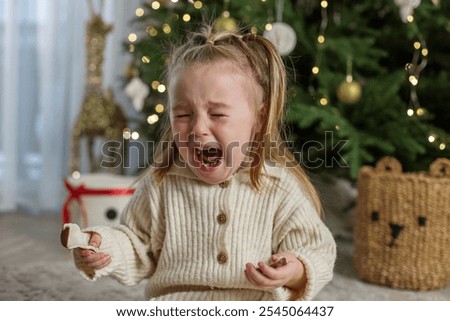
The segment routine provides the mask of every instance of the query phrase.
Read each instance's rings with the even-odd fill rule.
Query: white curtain
[[[0,0],[0,213],[24,209],[34,214],[44,211],[59,212],[66,193],[63,186],[63,179],[67,174],[70,155],[70,133],[81,104],[84,92],[85,64],[84,32],[89,13],[87,0]],[[124,69],[130,58],[124,50],[122,45],[133,28],[130,22],[133,18],[135,10],[140,4],[140,0],[105,0],[102,13],[104,20],[113,25],[113,31],[108,35],[105,53],[103,86],[113,88],[115,96],[126,113],[132,106],[123,92],[123,83]],[[101,8],[101,0],[93,0],[92,4],[97,11]]]

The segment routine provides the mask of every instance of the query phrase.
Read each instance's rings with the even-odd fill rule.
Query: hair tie
[[[242,36],[242,40],[247,41],[255,41],[256,39],[256,34],[252,33],[247,33],[249,34],[246,34]]]
[[[206,44],[209,44],[214,45],[214,42],[212,40],[208,40],[207,39]]]

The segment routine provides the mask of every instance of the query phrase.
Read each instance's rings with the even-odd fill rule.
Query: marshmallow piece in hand
[[[91,236],[90,233],[86,233],[82,232],[80,228],[77,224],[72,223],[64,224],[60,237],[61,244],[65,247],[69,249],[79,248],[91,250],[98,253],[98,248],[97,248],[88,244]]]

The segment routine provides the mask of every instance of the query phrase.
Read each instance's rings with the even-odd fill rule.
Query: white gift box
[[[82,174],[78,179],[70,176],[65,179],[64,183],[68,192],[67,198],[63,208],[63,224],[68,223],[76,223],[83,227],[102,225],[115,225],[119,223],[121,214],[135,190],[136,177],[102,173],[90,173],[88,174]]]

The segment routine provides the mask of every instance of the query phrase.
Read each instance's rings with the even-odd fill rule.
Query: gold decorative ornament
[[[238,24],[230,15],[229,8],[230,4],[230,0],[224,0],[224,10],[219,18],[217,18],[213,25],[214,30],[217,31],[232,31],[237,30],[238,26]]]
[[[213,28],[217,31],[232,31],[237,29],[238,25],[236,21],[232,18],[230,16],[228,11],[225,11],[214,23]]]
[[[352,61],[351,57],[348,57],[347,62],[347,75],[345,80],[339,85],[336,93],[339,100],[344,103],[348,104],[352,104],[356,103],[360,100],[362,93],[362,88],[359,82],[353,81],[352,70]]]
[[[74,126],[72,133],[72,153],[70,163],[70,169],[71,173],[80,171],[80,148],[81,139],[86,138],[88,147],[89,165],[90,172],[98,171],[100,167],[99,161],[95,160],[94,145],[94,140],[101,137],[106,142],[110,142],[115,141],[122,142],[122,135],[123,129],[127,127],[127,120],[120,106],[116,103],[111,89],[104,91],[102,87],[103,71],[103,62],[105,42],[106,35],[112,30],[112,26],[105,23],[102,19],[101,15],[94,12],[91,1],[89,1],[90,18],[86,26],[85,42],[87,55],[86,64],[86,77],[85,92],[82,105]],[[111,173],[118,169],[122,173],[124,168],[114,161],[113,166],[109,166]],[[122,151],[126,150],[125,146],[121,146],[116,150],[122,157],[119,161],[123,159]],[[106,156],[112,156],[112,151],[108,150],[110,154]]]
[[[360,99],[362,94],[362,90],[361,85],[357,82],[352,80],[350,81],[345,80],[345,81],[340,84],[337,91],[337,96],[340,101],[344,103],[351,104],[357,103]]]

